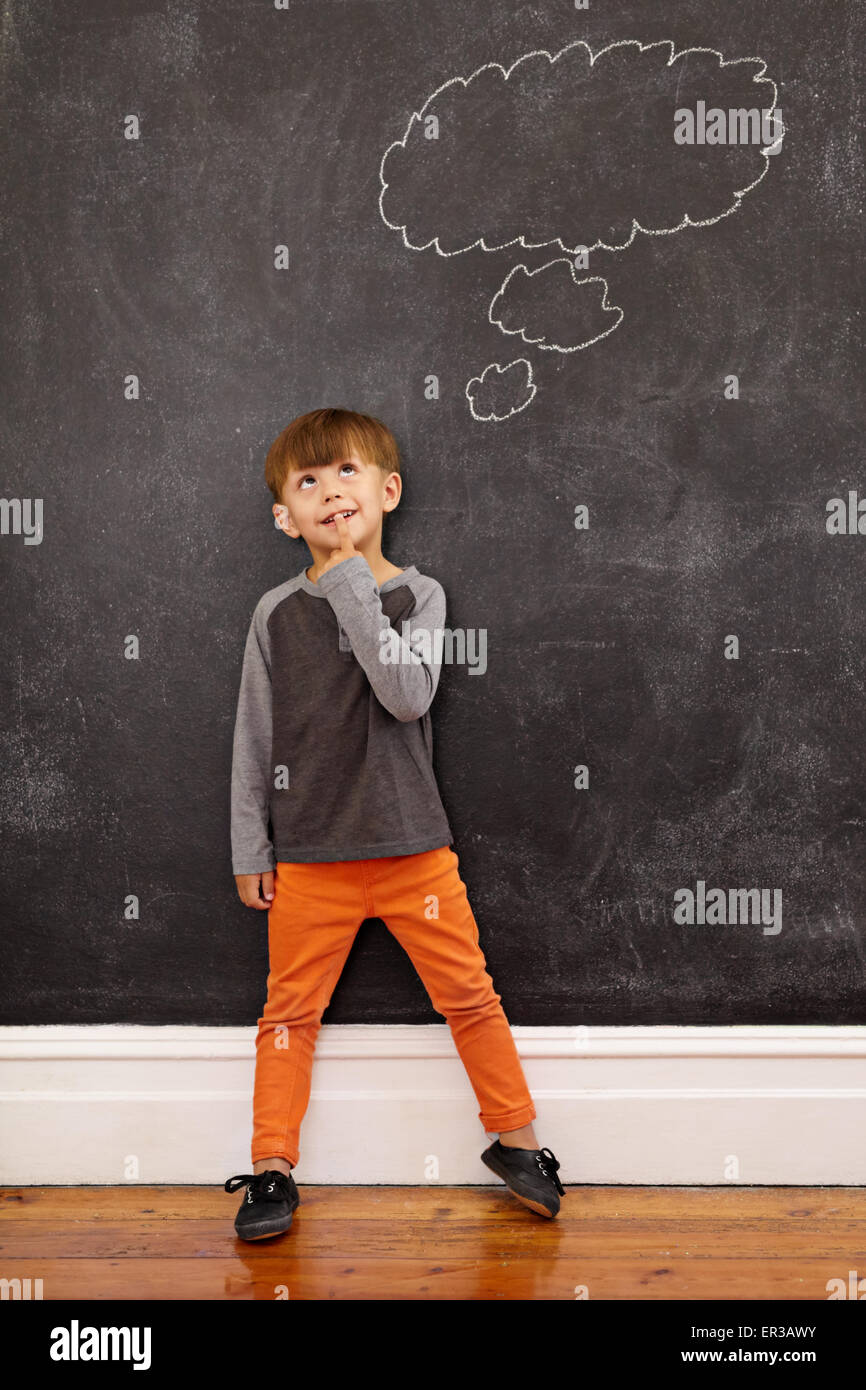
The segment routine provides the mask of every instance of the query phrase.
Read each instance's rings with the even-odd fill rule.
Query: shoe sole
[[[548,1219],[552,1219],[559,1213],[551,1211],[542,1204],[517,1192],[510,1184],[506,1175],[494,1161],[482,1154],[482,1160],[488,1168],[504,1181],[509,1191],[514,1196],[523,1204],[538,1214]]]
[[[246,1232],[236,1231],[238,1238],[243,1240],[253,1242],[273,1238],[286,1232],[291,1228],[291,1222],[289,1224],[278,1229],[265,1231],[257,1234]]]
[[[281,1218],[283,1224],[277,1225],[271,1223],[267,1224],[260,1222],[241,1230],[235,1225],[236,1234],[241,1240],[256,1241],[271,1238],[285,1233],[291,1228],[294,1214],[299,1203],[295,1202],[289,1213],[288,1219]]]

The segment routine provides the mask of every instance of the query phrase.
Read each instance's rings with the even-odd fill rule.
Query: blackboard
[[[486,631],[487,671],[446,666],[433,708],[435,766],[491,974],[513,1025],[856,1023],[864,1022],[864,549],[858,526],[864,416],[861,327],[863,8],[836,0],[508,7],[489,3],[89,3],[86,7],[12,2],[4,10],[3,164],[4,602],[2,835],[5,1023],[253,1024],[265,999],[266,917],[241,905],[231,876],[228,811],[231,740],[244,637],[257,598],[310,563],[306,547],[274,529],[262,467],[267,446],[293,416],[326,404],[366,411],[390,425],[402,451],[404,498],[386,524],[384,555],[436,577],[447,594],[449,626]],[[410,962],[379,920],[364,923],[324,1022],[440,1023]],[[774,94],[781,144],[675,142],[674,107],[736,108]],[[781,925],[677,921],[677,893],[700,888],[781,893]]]

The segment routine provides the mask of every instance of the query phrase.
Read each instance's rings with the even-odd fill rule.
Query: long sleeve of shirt
[[[262,599],[256,608],[247,634],[234,730],[231,787],[231,830],[233,873],[238,874],[258,873],[273,869],[275,858],[269,832],[269,805],[271,781],[272,700],[270,672],[270,643],[266,623],[267,605]]]
[[[419,718],[427,711],[435,694],[441,670],[442,631],[444,627],[446,604],[442,587],[433,581],[405,626],[408,630],[408,642],[401,632],[398,636],[383,608],[375,578],[364,556],[358,554],[324,572],[317,582],[330,604],[357,660],[364,670],[375,694],[383,706],[399,720],[404,722]]]

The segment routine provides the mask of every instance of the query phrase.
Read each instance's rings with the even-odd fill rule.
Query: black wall
[[[386,524],[385,554],[442,582],[451,626],[487,630],[487,673],[446,666],[433,710],[436,770],[491,973],[513,1024],[864,1023],[864,535],[828,533],[827,502],[866,490],[862,353],[862,8],[846,3],[615,4],[305,3],[9,3],[3,25],[3,497],[43,500],[42,543],[0,535],[4,591],[2,791],[4,1022],[253,1024],[265,999],[266,916],[241,906],[230,870],[228,809],[231,740],[244,638],[258,596],[310,563],[307,548],[274,530],[262,468],[267,445],[294,415],[327,404],[372,412],[393,428],[404,460],[404,500]],[[785,120],[782,150],[677,146],[671,137],[672,79],[656,51],[619,50],[545,83],[540,59],[436,101],[440,138],[392,152],[380,211],[382,157],[443,82],[582,39],[599,51],[626,38],[764,60]],[[325,1022],[439,1022],[408,959],[379,921],[364,924]],[[675,893],[710,887],[781,890],[782,926],[678,924]],[[678,68],[678,99],[740,104],[761,63],[729,69],[695,54]],[[707,222],[590,253],[589,269],[571,276],[568,248],[683,222]],[[532,271],[559,259],[543,276],[512,278],[497,324],[490,302],[516,265]],[[603,277],[620,322],[600,337],[610,315],[584,277]],[[127,894],[140,899],[140,919],[124,919]],[[123,656],[128,634],[140,640],[140,660]],[[140,118],[140,138],[123,138],[128,115]],[[140,378],[140,398],[125,399],[127,375]]]

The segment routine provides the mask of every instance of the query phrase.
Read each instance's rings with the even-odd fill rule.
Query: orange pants
[[[480,1107],[479,1118],[485,1130],[497,1133],[520,1128],[537,1117],[508,1022],[480,949],[478,930],[458,868],[459,858],[449,845],[421,853],[347,861],[276,863],[275,895],[268,913],[269,967],[266,1004],[258,1022],[253,1110],[252,1162],[279,1155],[294,1166],[299,1160],[299,1128],[309,1101],[314,1048],[321,1021],[362,921],[379,917],[408,953],[436,1009],[446,1018]]]

